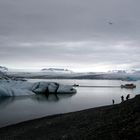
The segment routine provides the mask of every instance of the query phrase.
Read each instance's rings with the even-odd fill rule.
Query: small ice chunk
[[[76,93],[76,89],[72,88],[74,87],[70,85],[64,85],[60,84],[59,89],[58,87],[57,93]]]

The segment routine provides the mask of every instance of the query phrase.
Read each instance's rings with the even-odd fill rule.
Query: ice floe
[[[76,93],[76,89],[73,88],[73,86],[67,85],[63,85],[58,83],[52,82],[40,82],[32,83],[25,81],[6,80],[0,80],[0,96],[22,96],[26,95],[43,94],[49,94],[53,93],[57,94],[64,93]]]

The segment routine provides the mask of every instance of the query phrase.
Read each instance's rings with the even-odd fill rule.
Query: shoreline
[[[51,139],[85,139],[110,140],[120,140],[125,139],[129,140],[136,139],[140,139],[140,95],[138,95],[134,98],[119,104],[100,107],[93,108],[75,112],[68,113],[49,116],[37,119],[27,121],[12,125],[1,128],[0,129],[0,140],[4,140],[29,139],[27,140],[33,139],[37,140],[42,139],[40,140]]]

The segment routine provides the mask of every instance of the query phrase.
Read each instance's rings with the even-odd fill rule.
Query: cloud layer
[[[61,67],[84,71],[88,70],[95,71],[104,71],[110,69],[140,69],[139,59],[140,61],[140,40],[140,17],[139,0],[104,0],[106,1],[98,0],[38,0],[0,0],[0,64],[12,67],[32,68],[51,67]]]

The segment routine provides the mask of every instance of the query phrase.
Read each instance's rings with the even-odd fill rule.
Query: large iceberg
[[[1,80],[0,83],[0,96],[22,96],[38,94],[49,94],[53,93],[57,94],[64,93],[76,93],[76,89],[73,88],[73,86],[67,85],[63,85],[58,83],[52,82],[42,82],[32,83],[24,81],[5,80]]]

